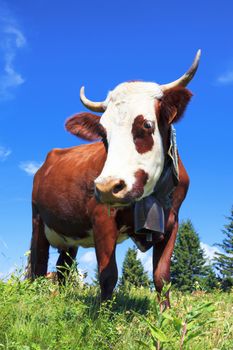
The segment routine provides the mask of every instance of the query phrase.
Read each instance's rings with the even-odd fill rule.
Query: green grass
[[[198,292],[192,295],[171,292],[172,309],[162,312],[159,307],[155,293],[142,289],[133,289],[127,292],[116,292],[112,301],[100,307],[99,300],[99,290],[95,287],[83,287],[70,284],[61,289],[49,280],[39,279],[33,283],[22,281],[14,276],[7,282],[0,281],[0,349],[35,350],[46,349],[57,350],[68,349],[72,350],[81,349],[131,350],[142,349],[181,349],[196,350],[217,349],[228,350],[233,349],[233,295],[217,291],[210,294]]]

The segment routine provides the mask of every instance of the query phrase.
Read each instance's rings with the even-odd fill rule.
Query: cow
[[[186,195],[189,184],[189,178],[177,151],[178,180],[171,195],[170,205],[163,207],[164,221],[164,234],[154,232],[149,238],[142,232],[135,232],[135,206],[152,194],[163,175],[170,144],[171,126],[180,120],[193,94],[186,87],[194,75],[198,67],[200,55],[199,49],[189,70],[177,80],[167,84],[161,85],[152,82],[134,81],[122,83],[108,93],[107,98],[102,102],[94,102],[85,97],[84,86],[80,91],[80,99],[89,110],[102,113],[102,117],[88,112],[82,112],[71,117],[64,123],[68,132],[92,143],[64,149],[54,149],[49,152],[44,163],[35,175],[32,196],[32,214],[33,228],[28,266],[28,275],[31,279],[46,275],[48,262],[50,245],[58,249],[59,253],[57,264],[59,282],[63,282],[65,268],[71,265],[76,256],[78,247],[95,247],[98,266],[102,302],[111,298],[118,276],[115,253],[116,245],[128,238],[132,239],[143,252],[153,247],[153,277],[156,290],[160,293],[164,283],[170,280],[170,263],[178,228],[178,216],[180,207]],[[170,305],[168,295],[166,305]]]

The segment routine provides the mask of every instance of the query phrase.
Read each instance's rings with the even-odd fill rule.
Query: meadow
[[[171,300],[172,308],[168,310],[162,310],[159,306],[155,292],[141,288],[115,291],[112,301],[100,306],[98,287],[81,285],[80,281],[74,280],[62,288],[52,281],[44,278],[37,279],[33,284],[19,276],[13,274],[8,281],[0,281],[0,349],[35,350],[49,349],[54,350],[98,349],[105,350],[165,349],[212,350],[228,350],[233,349],[233,293],[224,293],[219,290],[209,294],[199,290],[191,294],[184,294],[171,290]]]

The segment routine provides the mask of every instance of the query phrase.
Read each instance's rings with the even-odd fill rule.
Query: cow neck
[[[172,198],[172,194],[174,190],[178,184],[179,180],[178,161],[178,157],[176,139],[176,133],[175,129],[173,125],[171,125],[168,130],[166,142],[166,151],[164,165],[163,170],[157,183],[154,189],[153,193],[156,199],[163,208],[167,209],[171,207]]]

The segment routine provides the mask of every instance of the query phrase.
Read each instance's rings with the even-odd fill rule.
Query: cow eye
[[[151,121],[146,120],[143,124],[143,127],[146,129],[152,129],[154,127],[154,123]]]

